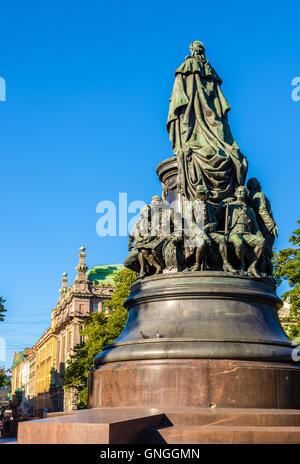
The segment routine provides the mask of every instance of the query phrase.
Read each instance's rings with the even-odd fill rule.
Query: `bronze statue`
[[[272,264],[273,250],[273,246],[277,233],[278,229],[274,220],[270,202],[264,193],[261,192],[261,186],[259,182],[256,178],[250,178],[247,183],[247,187],[250,193],[250,203],[255,212],[258,225],[265,239],[264,252],[262,258],[262,263],[261,267],[263,272],[270,276],[272,275],[273,268]]]
[[[134,282],[124,306],[128,311],[128,320],[121,335],[94,358],[96,367],[108,366],[90,379],[93,386],[104,380],[113,384],[108,396],[99,394],[98,389],[92,388],[91,406],[99,407],[108,401],[110,405],[135,404],[164,408],[166,403],[172,409],[178,403],[181,408],[200,408],[216,401],[219,407],[299,407],[299,399],[294,401],[299,392],[299,364],[293,368],[292,362],[298,347],[285,334],[277,314],[282,302],[276,295],[275,280],[264,271],[264,256],[271,256],[271,249],[277,229],[267,199],[260,191],[260,185],[251,179],[248,184],[251,192],[244,186],[247,164],[231,134],[227,118],[230,107],[220,89],[221,80],[205,57],[203,44],[195,40],[191,45],[191,54],[177,70],[171,101],[167,127],[175,156],[169,157],[160,163],[156,171],[162,186],[163,202],[158,196],[151,199],[151,233],[149,237],[138,240],[135,245],[141,262],[141,279]]]
[[[196,198],[192,203],[193,220],[191,225],[192,233],[192,238],[195,242],[195,265],[190,269],[195,271],[200,270],[206,270],[207,266],[206,261],[207,253],[213,242],[217,244],[222,258],[224,271],[235,273],[235,271],[228,261],[228,256],[227,243],[224,235],[218,232],[217,231],[217,221],[215,209],[207,200],[209,199],[209,193],[208,189],[201,185],[196,186]],[[191,250],[187,250],[187,257],[191,254]]]
[[[141,250],[143,246],[149,242],[151,235],[151,214],[149,206],[145,205],[140,211],[140,216],[135,226],[131,232],[129,236],[128,247],[128,251],[132,251],[131,252],[124,262],[124,266],[136,272],[139,276],[143,276],[145,273],[145,268],[147,268],[144,257]]]
[[[191,54],[175,72],[175,82],[171,97],[167,124],[167,128],[174,153],[178,160],[179,188],[180,192],[188,199],[195,199],[196,186],[200,184],[208,188],[211,194],[210,201],[215,204],[232,194],[235,188],[244,183],[247,170],[247,163],[231,133],[227,116],[230,106],[220,88],[222,81],[205,57],[205,50],[203,44],[195,40],[190,46]]]
[[[140,247],[140,251],[145,261],[151,266],[155,267],[155,274],[161,273],[164,265],[162,259],[162,248],[165,241],[165,237],[162,232],[162,200],[160,196],[156,195],[151,200],[150,210],[151,214],[151,223],[150,238],[146,242],[142,243]],[[142,278],[146,274],[143,267],[140,275]]]
[[[239,271],[245,271],[245,261],[246,245],[250,246],[253,250],[255,257],[254,259],[246,271],[257,277],[261,277],[258,272],[256,266],[262,254],[265,241],[261,232],[259,229],[253,209],[247,204],[247,199],[249,195],[249,192],[247,188],[243,186],[238,186],[235,191],[235,196],[236,200],[227,202],[226,206],[226,221],[225,226],[228,237],[228,242],[234,244],[235,251],[240,263]]]
[[[221,270],[234,274],[249,274],[255,277],[272,277],[272,249],[277,231],[269,200],[261,191],[260,183],[254,177],[248,181],[249,192],[244,185],[247,169],[247,163],[232,135],[228,121],[228,113],[230,107],[220,88],[222,81],[206,58],[203,43],[194,40],[190,46],[191,54],[175,72],[175,82],[170,101],[167,128],[175,157],[169,159],[160,164],[158,174],[162,183],[162,192],[163,200],[157,195],[151,198],[151,205],[141,210],[141,217],[136,226],[134,233],[129,239],[129,249],[134,249],[124,263],[126,267],[135,270],[142,277],[169,271]],[[146,234],[140,233],[145,220],[150,228]],[[185,214],[191,218],[187,225]]]
[[[176,264],[177,246],[181,239],[174,233],[174,213],[167,204],[163,202],[160,196],[157,195],[151,198],[151,204],[143,207],[140,212],[140,217],[129,237],[128,250],[133,250],[124,262],[124,266],[138,273],[140,278],[153,274],[153,267],[156,275],[162,273],[164,268],[169,267],[170,262]],[[175,251],[175,259],[172,259],[172,251]]]

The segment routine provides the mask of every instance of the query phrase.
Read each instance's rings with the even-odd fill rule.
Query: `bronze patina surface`
[[[292,362],[292,350],[296,347],[285,333],[278,319],[277,309],[281,306],[281,301],[276,295],[274,284],[267,280],[257,279],[220,272],[199,271],[186,273],[170,273],[138,280],[132,287],[130,296],[125,303],[129,313],[127,323],[120,337],[112,344],[105,347],[102,353],[95,358],[95,366],[109,362],[148,359],[181,358],[219,358]]]
[[[228,114],[230,107],[220,88],[222,81],[207,59],[204,46],[200,41],[193,41],[190,47],[191,54],[175,72],[175,81],[170,102],[167,127],[173,151],[178,160],[179,182],[179,191],[189,199],[195,197],[195,187],[200,184],[205,185],[211,192],[212,202],[216,203],[231,195],[236,187],[244,183],[247,170],[247,160],[241,153],[237,144],[232,136],[228,121]]]

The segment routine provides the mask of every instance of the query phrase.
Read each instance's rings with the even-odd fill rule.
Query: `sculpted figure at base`
[[[245,257],[247,249],[247,245],[254,251],[254,259],[248,268],[247,271],[256,277],[260,277],[256,267],[263,251],[265,241],[257,223],[255,214],[252,208],[247,203],[249,192],[247,188],[243,186],[239,186],[235,191],[235,201],[229,201],[226,206],[226,221],[225,225],[228,236],[228,242],[233,244],[235,251],[240,263],[239,271],[246,271]]]
[[[222,81],[205,56],[205,49],[201,41],[194,41],[190,46],[191,55],[186,57],[185,61],[175,72],[175,82],[171,97],[167,124],[167,128],[174,153],[177,158],[179,178],[179,191],[188,199],[194,199],[197,185],[201,184],[209,189],[211,193],[210,201],[215,204],[232,194],[236,187],[244,183],[247,170],[247,160],[241,153],[237,144],[232,136],[227,117],[230,107],[220,88]]]
[[[226,240],[224,235],[217,232],[217,220],[214,207],[207,201],[209,197],[209,193],[208,189],[201,185],[196,187],[196,198],[192,203],[192,218],[190,238],[194,243],[194,247],[187,247],[186,257],[190,256],[191,252],[195,252],[195,265],[190,269],[195,271],[200,270],[206,270],[207,267],[206,262],[208,252],[214,241],[217,245],[223,262],[223,270],[229,272],[235,272],[235,271],[228,261],[228,253]]]
[[[178,245],[181,240],[180,236],[174,232],[174,211],[164,202],[160,196],[157,195],[151,198],[151,204],[141,208],[139,220],[129,236],[128,250],[133,250],[124,262],[124,266],[138,273],[139,277],[142,278],[147,275],[160,274],[166,268],[177,268],[177,260],[180,261],[180,253],[178,250]]]
[[[259,182],[256,178],[250,178],[247,183],[247,187],[250,193],[250,203],[255,212],[257,221],[259,228],[263,235],[265,240],[264,252],[261,261],[261,266],[262,272],[270,276],[272,275],[273,268],[272,263],[274,241],[277,236],[277,231],[278,229],[274,220],[270,202],[264,193],[261,192],[261,186]]]
[[[134,271],[139,275],[145,273],[145,268],[149,267],[146,265],[144,257],[142,253],[143,246],[147,244],[150,240],[151,220],[151,212],[149,206],[145,205],[140,211],[140,216],[135,226],[131,232],[129,236],[128,249],[131,252],[124,262],[124,266]]]
[[[141,243],[140,251],[144,259],[144,261],[155,268],[155,274],[161,273],[164,265],[162,259],[162,248],[164,243],[166,239],[162,233],[162,200],[160,196],[154,196],[151,200],[150,210],[151,214],[150,231],[150,237],[147,243]],[[144,277],[146,273],[143,265],[143,269],[141,269],[140,277]]]

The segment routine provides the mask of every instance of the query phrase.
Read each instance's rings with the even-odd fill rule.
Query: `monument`
[[[125,304],[128,311],[127,323],[120,337],[96,356],[89,380],[89,409],[116,413],[119,408],[134,408],[158,424],[144,426],[143,438],[132,439],[147,442],[189,443],[240,442],[279,442],[287,436],[280,430],[259,430],[247,435],[247,427],[264,425],[269,427],[300,425],[300,369],[293,361],[295,346],[282,329],[277,313],[282,304],[276,293],[276,286],[272,274],[272,249],[277,230],[270,203],[257,179],[251,178],[245,186],[248,164],[232,135],[228,120],[229,105],[221,89],[222,80],[207,60],[202,42],[194,41],[190,46],[190,54],[176,71],[167,122],[167,128],[174,155],[159,164],[157,174],[162,184],[162,198],[155,192],[149,205],[142,208],[139,219],[129,238],[128,248],[130,252],[123,265],[137,272],[137,279]],[[209,428],[207,424],[220,421],[233,426],[225,430]],[[300,429],[289,435],[290,442],[300,442]]]

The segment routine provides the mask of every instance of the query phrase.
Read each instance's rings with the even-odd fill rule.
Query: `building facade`
[[[43,416],[47,412],[53,409],[51,390],[52,371],[55,361],[55,356],[56,342],[54,334],[50,326],[34,346],[35,356],[35,383],[34,416]]]
[[[12,398],[12,404],[14,408],[16,414],[27,414],[29,405],[29,367],[28,356],[34,351],[30,348],[27,348],[22,351],[14,354],[14,361],[12,367],[12,384],[11,388]]]
[[[20,362],[14,361],[13,370],[13,392],[22,385],[24,396],[22,411],[27,411],[30,415],[42,417],[48,412],[77,409],[77,399],[76,392],[64,390],[61,377],[65,370],[67,362],[75,346],[83,341],[81,333],[85,320],[94,312],[100,312],[104,311],[103,305],[106,299],[110,299],[114,291],[114,277],[124,266],[116,264],[96,266],[89,271],[85,261],[86,257],[85,248],[81,246],[79,256],[79,263],[76,267],[77,274],[72,285],[68,286],[67,273],[63,274],[61,287],[59,291],[60,295],[56,306],[51,313],[51,325],[44,333],[31,349],[26,352],[26,356],[19,354],[22,358]]]
[[[51,326],[56,338],[55,371],[56,371],[55,384],[55,388],[56,406],[57,410],[68,410],[77,409],[77,397],[75,391],[63,391],[61,376],[65,372],[66,363],[74,347],[83,341],[81,334],[83,326],[84,320],[89,317],[94,312],[102,312],[104,300],[110,299],[114,290],[113,281],[114,275],[124,267],[120,265],[97,266],[88,272],[88,268],[85,262],[86,255],[84,247],[81,247],[79,257],[79,263],[76,268],[77,274],[72,286],[68,287],[66,273],[63,274],[60,296],[56,308],[52,311],[51,320]]]
[[[290,305],[289,301],[284,301],[284,303],[282,307],[279,311],[278,313],[281,324],[288,335],[290,335],[291,327],[297,324],[297,320],[291,317],[290,312]]]
[[[28,406],[29,410],[28,413],[32,415],[33,415],[35,407],[36,385],[36,353],[34,347],[31,352],[28,356],[29,370],[28,392]]]

